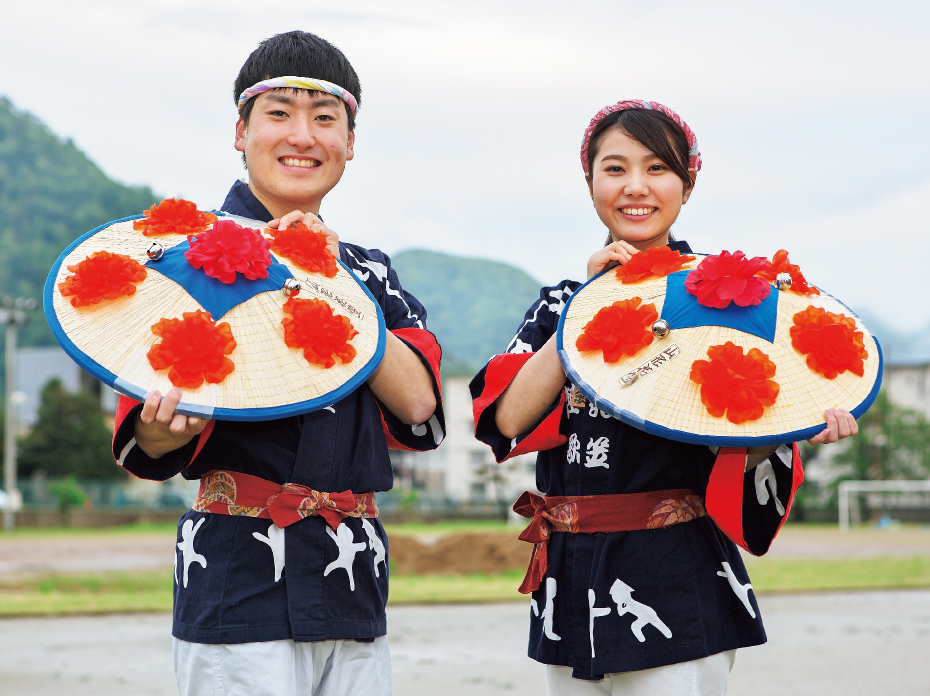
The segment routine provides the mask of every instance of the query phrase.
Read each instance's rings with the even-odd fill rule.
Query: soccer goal
[[[844,481],[839,484],[838,492],[839,498],[839,526],[841,532],[847,532],[852,524],[861,524],[861,514],[858,495],[862,493],[930,493],[930,480],[893,480],[891,481]]]

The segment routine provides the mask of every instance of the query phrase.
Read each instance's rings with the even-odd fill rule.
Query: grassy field
[[[0,583],[0,617],[25,616],[49,616],[133,612],[170,611],[172,602],[172,570],[125,572],[52,576]],[[750,559],[747,563],[755,591],[759,593],[918,588],[930,588],[930,556],[846,559]],[[522,597],[517,591],[524,571],[514,570],[497,575],[431,576],[394,575],[391,579],[390,604],[410,604],[520,601]]]
[[[830,528],[798,525],[783,531],[782,541],[812,541],[834,548],[834,554],[805,557],[778,557],[777,553],[763,558],[745,558],[755,592],[759,593],[930,588],[930,555],[920,549],[894,555],[891,550],[894,543],[921,544],[928,530],[916,527],[891,536],[863,528],[858,535],[839,536]],[[173,581],[171,567],[151,571],[87,573],[63,575],[25,576],[6,579],[0,573],[0,617],[163,611],[171,610]],[[518,601],[523,598],[517,591],[524,571],[514,570],[494,575],[433,576],[391,575],[391,604]],[[0,558],[4,542],[14,544],[89,540],[99,537],[121,537],[128,535],[174,537],[174,523],[100,529],[19,529],[11,536],[0,536]],[[387,526],[391,535],[441,535],[455,533],[516,533],[515,529],[497,521],[418,523]],[[883,544],[878,555],[853,557],[852,548],[877,541]]]

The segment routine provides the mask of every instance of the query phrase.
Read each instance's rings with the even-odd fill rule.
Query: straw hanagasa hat
[[[47,320],[60,345],[84,370],[121,393],[141,401],[155,388],[164,394],[175,384],[183,391],[178,413],[227,420],[260,420],[278,418],[325,408],[352,392],[370,376],[384,355],[385,325],[380,307],[364,284],[328,252],[326,273],[309,271],[307,257],[295,263],[296,255],[267,250],[270,232],[265,223],[220,213],[206,215],[187,202],[174,202],[188,205],[192,226],[144,226],[155,218],[135,216],[105,224],[79,238],[65,250],[52,267],[43,294]],[[236,233],[257,241],[255,259],[264,255],[265,263],[240,262],[236,273],[223,258],[189,261],[185,253],[211,232],[229,230],[232,221],[241,227]],[[204,372],[200,385],[195,387],[198,371]]]
[[[824,410],[841,407],[859,418],[876,399],[881,382],[882,354],[878,342],[859,319],[841,302],[806,283],[797,266],[789,266],[786,252],[780,251],[772,260],[745,258],[741,252],[723,252],[717,256],[682,256],[677,265],[652,264],[658,275],[648,270],[649,263],[638,263],[646,273],[635,274],[614,267],[593,278],[572,295],[561,314],[557,337],[560,360],[570,380],[604,412],[649,433],[684,442],[721,446],[759,446],[787,443],[810,438],[825,428]],[[742,278],[727,274],[742,263]],[[664,246],[659,261],[676,253]]]

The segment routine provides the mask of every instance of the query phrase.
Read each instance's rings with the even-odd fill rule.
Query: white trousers
[[[390,653],[386,635],[367,644],[350,640],[335,640],[316,642],[297,642],[289,640],[221,645],[192,643],[174,639],[173,646],[175,672],[180,696],[392,696],[392,682]]]
[[[688,662],[632,672],[607,674],[601,682],[591,682],[572,678],[572,671],[570,667],[547,665],[547,696],[725,696],[727,689],[729,672],[733,667],[736,651],[732,650]]]

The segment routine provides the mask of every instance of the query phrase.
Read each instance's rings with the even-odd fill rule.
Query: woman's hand
[[[184,446],[205,429],[209,421],[202,418],[185,416],[174,412],[181,398],[180,389],[172,388],[163,399],[157,390],[151,392],[145,400],[142,411],[136,418],[134,425],[136,441],[139,446],[149,457],[156,459],[169,452]]]
[[[304,213],[298,210],[296,210],[283,216],[279,219],[273,219],[267,224],[271,227],[279,229],[284,229],[296,223],[303,223],[312,231],[324,234],[327,239],[327,247],[336,259],[340,259],[339,242],[338,234],[327,227],[317,216],[312,213]]]
[[[609,268],[619,265],[625,265],[638,250],[630,244],[621,240],[608,245],[594,253],[590,258],[587,265],[587,278],[589,279],[601,272]]]
[[[858,434],[858,426],[856,420],[849,412],[842,409],[831,409],[826,410],[824,414],[826,422],[826,428],[821,432],[812,438],[808,439],[808,443],[812,445],[817,445],[825,443],[834,443],[844,438]]]

